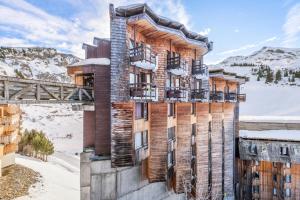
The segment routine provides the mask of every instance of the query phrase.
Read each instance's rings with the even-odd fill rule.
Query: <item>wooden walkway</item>
[[[5,76],[0,76],[0,104],[38,104],[61,103],[75,103],[92,104],[94,101],[94,92],[92,87],[78,86],[74,84],[69,84],[56,82],[52,82],[40,80],[23,79]]]

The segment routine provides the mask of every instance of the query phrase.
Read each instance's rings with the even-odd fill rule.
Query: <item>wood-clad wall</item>
[[[150,141],[151,144],[150,149],[150,155],[148,159],[149,179],[150,182],[165,181],[166,174],[167,168],[167,143],[168,139],[167,130],[167,103],[151,103],[150,115],[151,119],[150,130],[151,128]]]
[[[192,181],[191,180],[191,136],[192,132],[191,117],[191,103],[177,103],[177,132],[176,137],[177,141],[176,154],[176,184],[175,189],[177,193],[181,193],[184,192],[184,187],[183,183]]]
[[[205,194],[208,190],[208,174],[209,176],[208,167],[208,132],[210,116],[209,111],[209,103],[197,103],[196,106],[197,127],[196,136],[196,155],[197,171],[196,190],[196,194],[200,195]]]
[[[233,103],[225,103],[224,106],[224,195],[225,193],[227,197],[233,197],[234,195],[234,164],[235,164],[234,160],[235,156],[234,152],[235,144],[234,146],[235,137],[235,133],[234,114],[235,104]]]
[[[132,136],[133,124],[133,102],[128,102],[126,103],[112,103],[112,115],[111,138],[111,157],[112,167],[118,167],[131,166],[134,164],[133,159],[133,140]]]
[[[223,115],[223,103],[211,103],[212,128],[211,135],[211,144],[212,166],[212,194],[217,196],[222,195],[223,169],[223,135],[222,130]]]

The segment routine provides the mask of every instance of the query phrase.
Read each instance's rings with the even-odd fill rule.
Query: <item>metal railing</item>
[[[151,48],[144,45],[140,45],[140,46],[133,48],[132,48],[129,50],[130,54],[130,60],[131,62],[142,61],[146,61],[153,64],[156,64],[156,55]]]
[[[224,101],[224,92],[222,91],[211,91],[210,96],[210,100],[213,101]]]
[[[187,90],[186,88],[178,87],[168,87],[170,88],[166,88],[166,98],[170,100],[181,100],[181,101],[186,99],[187,97]]]
[[[227,92],[229,93],[225,93],[225,101],[235,101],[233,102],[237,101],[237,94],[234,92]]]
[[[208,76],[208,67],[206,65],[202,64],[202,61],[200,60],[195,60],[194,62],[193,60],[192,67],[192,74],[195,75],[199,75]]]
[[[208,97],[209,91],[205,89],[195,89],[191,90],[191,96],[192,100],[200,101],[204,100],[208,100]]]
[[[130,96],[133,98],[137,98],[143,100],[141,99],[147,100],[156,99],[156,86],[154,84],[150,83],[131,83],[130,85],[129,83],[130,91]]]
[[[167,59],[167,68],[168,70],[177,69],[181,69],[185,71],[189,70],[188,69],[188,65],[187,61],[181,58],[181,56],[177,56],[175,57],[171,57]]]

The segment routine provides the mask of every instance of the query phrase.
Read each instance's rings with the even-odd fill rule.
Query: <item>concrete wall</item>
[[[1,165],[2,168],[4,168],[9,166],[15,164],[15,153],[11,153],[7,154],[3,156],[0,157]]]
[[[172,192],[168,192],[166,187],[165,182],[150,183],[146,180],[141,177],[141,170],[140,166],[130,167],[115,168],[111,168],[111,160],[104,160],[92,161],[89,159],[93,157],[93,153],[81,153],[81,160],[80,173],[81,177],[80,181],[81,193],[81,200],[134,200],[169,199],[173,199],[184,200],[184,194],[177,195]]]

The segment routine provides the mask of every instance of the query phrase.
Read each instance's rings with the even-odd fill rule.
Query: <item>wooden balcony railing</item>
[[[131,83],[133,84],[129,84],[130,90],[130,94],[131,98],[135,99],[146,100],[155,100],[156,98],[156,86],[154,84],[148,83]]]
[[[174,100],[183,101],[187,100],[187,90],[186,88],[178,87],[169,87],[171,88],[166,88],[166,98],[170,100]]]
[[[192,100],[198,101],[202,101],[210,99],[209,98],[209,91],[204,89],[193,89],[191,92],[191,96]]]
[[[144,61],[154,64],[156,64],[156,55],[151,48],[144,45],[142,45],[137,47],[129,49],[130,55],[130,60],[131,62]]]
[[[240,102],[245,102],[246,100],[246,94],[237,94],[237,100]]]
[[[171,57],[167,59],[167,69],[170,70],[177,70],[178,72],[177,76],[178,75],[183,75],[183,74],[188,72],[188,65],[187,61],[183,59],[179,56],[175,57]]]
[[[228,92],[230,93],[225,93],[225,101],[236,102],[237,100],[237,94],[234,92]]]
[[[11,144],[4,145],[4,153],[3,151],[4,155],[9,153],[16,152],[18,149],[18,145],[14,143],[9,143]]]
[[[200,60],[195,60],[194,62],[193,60],[192,67],[192,73],[193,75],[197,75],[208,76],[208,67],[206,65],[202,64],[202,61]]]
[[[210,100],[212,101],[216,101],[220,102],[224,101],[224,95],[223,91],[211,91],[210,96]]]

